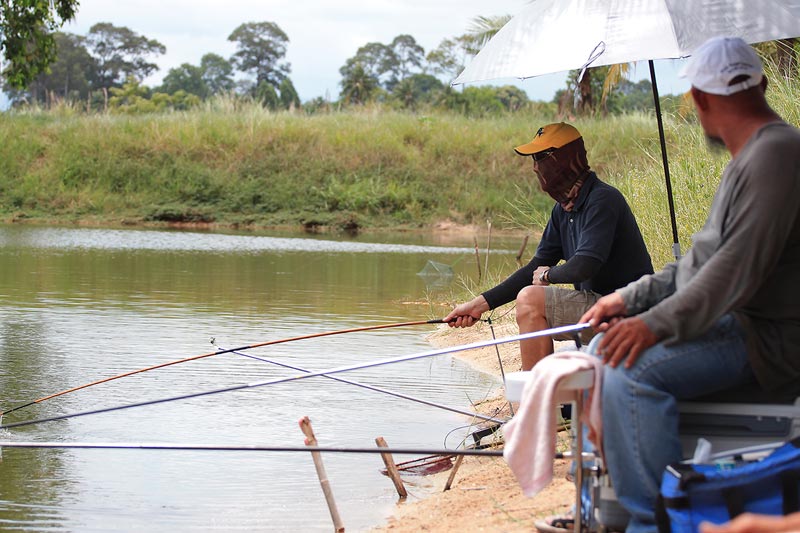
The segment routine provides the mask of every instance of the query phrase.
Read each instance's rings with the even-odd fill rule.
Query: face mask
[[[562,206],[566,211],[571,211],[583,183],[590,169],[587,159],[583,139],[579,138],[551,152],[546,151],[535,154],[534,167],[542,189]]]

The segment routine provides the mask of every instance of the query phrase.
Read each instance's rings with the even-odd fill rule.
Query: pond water
[[[85,383],[141,368],[214,351],[215,347],[230,348],[326,331],[442,317],[449,309],[429,304],[459,276],[474,276],[475,261],[471,238],[445,244],[412,234],[337,239],[302,235],[0,226],[0,411]],[[332,523],[309,453],[5,448],[0,463],[0,531],[331,531]],[[0,440],[294,446],[303,445],[297,419],[309,415],[321,446],[370,447],[380,435],[393,447],[426,448],[456,447],[471,431],[463,415],[318,377],[310,379],[2,430]],[[122,378],[48,400],[5,415],[4,424],[182,395],[298,375],[298,371],[229,353]],[[436,327],[425,325],[324,337],[247,350],[250,354],[313,371],[317,371],[432,350],[424,337]],[[464,410],[499,387],[496,380],[447,355],[340,374],[346,378]],[[348,531],[362,531],[385,521],[398,499],[392,483],[380,473],[380,455],[324,454],[325,467],[344,523]],[[506,261],[510,273],[518,244],[496,241],[492,261]],[[419,277],[429,260],[453,268],[455,277]],[[410,491],[425,492],[424,481]]]

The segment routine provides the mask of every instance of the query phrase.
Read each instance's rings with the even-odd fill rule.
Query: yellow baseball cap
[[[543,127],[539,128],[532,141],[526,144],[516,147],[515,150],[519,155],[527,156],[550,149],[558,149],[571,142],[579,139],[581,135],[576,128],[566,123],[562,122],[558,123],[549,124]]]

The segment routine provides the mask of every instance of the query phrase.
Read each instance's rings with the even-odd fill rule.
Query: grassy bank
[[[483,224],[490,219],[496,227],[530,228],[540,226],[550,212],[551,200],[540,192],[528,159],[515,156],[512,147],[528,140],[539,126],[555,118],[514,114],[496,118],[474,119],[453,115],[418,116],[374,109],[314,116],[270,112],[256,106],[237,106],[220,99],[204,108],[184,113],[136,115],[83,115],[67,109],[55,112],[14,112],[0,115],[0,215],[6,220],[22,220],[116,224],[191,222],[253,227],[286,224],[323,225],[341,228],[390,227],[421,227],[446,218],[457,222]],[[575,123],[585,136],[592,166],[602,178],[620,187],[632,205],[658,266],[669,260],[672,240],[655,118],[649,114],[618,117],[579,119]],[[704,219],[726,157],[709,155],[699,126],[678,116],[665,116],[665,126],[681,244],[684,250]],[[798,124],[797,84],[776,80],[769,91],[773,104],[791,123]]]
[[[517,117],[476,121],[445,115],[425,117],[388,112],[360,112],[310,116],[270,112],[255,105],[239,109],[210,108],[193,112],[131,116],[120,115],[68,116],[51,113],[19,113],[0,118],[0,192],[6,217],[100,218],[108,220],[213,222],[244,225],[268,225],[293,223],[369,226],[423,225],[438,218],[450,217],[460,222],[495,216],[514,195],[514,181],[527,176],[509,148],[529,136],[533,125],[543,122],[545,118]]]

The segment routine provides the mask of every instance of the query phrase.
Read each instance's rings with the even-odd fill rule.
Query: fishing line
[[[231,349],[218,351],[185,358],[148,367],[124,373],[61,391],[0,412],[0,424],[4,415],[57,397],[103,383],[145,372],[169,366],[231,352],[235,350],[243,350],[295,341],[347,333],[407,326],[445,323],[441,318],[432,320],[418,321],[367,326],[342,330],[330,331],[258,343]]]
[[[507,420],[500,419],[478,413],[451,407],[430,401],[406,395],[393,391],[338,377],[323,374],[322,377],[363,388],[369,390],[389,395],[445,410],[483,420],[504,424]],[[263,362],[306,373],[311,373],[311,371],[303,368],[245,353],[234,350],[231,353]],[[223,349],[218,346],[219,349]]]
[[[435,350],[394,358],[388,358],[370,362],[340,367],[318,372],[312,372],[291,377],[245,384],[141,402],[119,406],[103,408],[45,418],[0,425],[0,429],[6,429],[90,415],[110,412],[132,408],[146,406],[199,397],[295,381],[332,374],[375,367],[434,356],[442,355],[504,343],[513,342],[541,336],[546,336],[575,331],[589,327],[590,323],[581,323],[574,325],[566,326],[487,341],[478,342]]]
[[[499,365],[502,381],[505,388],[506,385],[506,381],[503,364],[499,349],[499,345],[495,344],[495,348]],[[490,315],[487,319],[490,329],[491,334],[493,339],[496,339],[495,333],[492,320]],[[514,415],[514,410],[511,402],[508,402],[509,407],[512,418]]]
[[[481,445],[479,443],[484,437],[495,433],[499,430],[499,426],[495,426],[488,428],[483,428],[489,432],[478,438],[476,438],[476,434],[484,433],[480,430],[474,431],[463,436],[460,440],[460,445],[465,446],[471,436],[473,440],[473,444],[476,448],[472,449],[480,449],[476,447],[484,448],[489,446]],[[476,426],[470,425],[465,425],[453,428],[444,436],[443,441],[444,446],[447,447],[447,441],[453,433],[461,430],[474,428]]]

